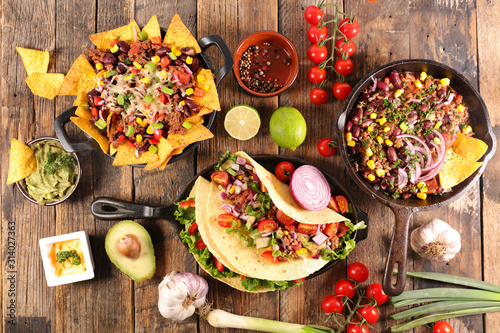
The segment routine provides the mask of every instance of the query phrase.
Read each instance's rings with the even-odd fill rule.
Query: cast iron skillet
[[[335,129],[340,145],[342,158],[350,175],[361,189],[379,201],[390,207],[396,215],[396,222],[385,270],[383,282],[383,288],[386,294],[393,296],[401,294],[405,287],[406,267],[409,221],[414,212],[428,210],[445,206],[460,197],[468,191],[480,177],[484,171],[487,163],[492,157],[496,149],[496,139],[493,133],[487,108],[476,89],[469,83],[465,77],[450,67],[430,60],[418,59],[412,59],[393,62],[378,68],[371,72],[355,86],[344,106],[342,112],[337,115]],[[481,167],[465,181],[453,188],[453,192],[447,193],[440,196],[430,196],[427,200],[413,199],[406,200],[389,197],[376,190],[355,171],[348,157],[345,141],[343,140],[347,115],[356,105],[360,94],[372,83],[371,77],[379,79],[388,75],[393,70],[400,72],[414,72],[419,73],[424,71],[437,78],[448,77],[451,81],[451,85],[457,92],[463,96],[463,103],[469,107],[470,122],[476,138],[480,139],[488,145],[488,149],[481,159],[483,163]],[[394,268],[398,269],[396,284],[391,283]]]
[[[151,218],[156,219],[165,219],[173,226],[179,235],[181,230],[183,230],[183,226],[175,220],[174,213],[178,207],[173,203],[161,206],[150,206],[129,202],[107,197],[99,197],[94,200],[91,206],[92,214],[99,219],[108,220],[137,219]],[[347,191],[334,177],[324,170],[320,169],[330,184],[332,191],[332,195],[344,195],[352,205],[353,213],[345,214],[354,224],[362,220],[368,225],[368,217],[366,213],[362,211],[353,203],[352,199]],[[274,155],[257,155],[253,158],[268,170],[273,170],[278,163],[282,161],[290,161],[296,168],[305,164],[310,164],[304,160],[293,157]],[[187,198],[196,179],[201,176],[210,181],[210,176],[214,171],[215,164],[205,169],[192,178],[173,201],[177,202]],[[339,261],[331,261],[320,270],[307,277],[310,278],[321,274],[338,264]],[[357,242],[364,240],[368,234],[368,228],[356,231],[355,238]]]
[[[224,40],[220,35],[213,34],[199,39],[198,42],[202,50],[199,54],[201,62],[204,68],[210,69],[215,74],[215,70],[210,58],[204,53],[211,45],[215,45],[219,49],[223,56],[224,60],[223,66],[219,69],[215,75],[215,81],[217,88],[222,80],[232,69],[234,62],[231,52]],[[77,152],[89,150],[94,150],[101,151],[97,142],[93,139],[87,136],[87,140],[83,142],[71,142],[66,131],[65,126],[75,114],[77,107],[73,106],[59,115],[54,121],[53,125],[55,130],[56,135],[66,151],[71,152]],[[182,153],[173,157],[169,162],[170,164],[183,158],[192,152],[201,142],[195,142],[187,147]],[[205,121],[204,126],[210,129],[217,113],[214,110]],[[145,164],[131,166],[141,168],[145,167]],[[114,159],[114,156],[108,154],[108,156]],[[161,32],[165,33],[164,28]]]

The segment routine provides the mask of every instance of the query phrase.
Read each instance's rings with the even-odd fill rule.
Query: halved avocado
[[[135,281],[142,282],[151,278],[154,274],[156,265],[153,246],[150,235],[143,226],[133,221],[125,220],[114,225],[108,232],[105,241],[105,247],[107,255],[116,267]]]

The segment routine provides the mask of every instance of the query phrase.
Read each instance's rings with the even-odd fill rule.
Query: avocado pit
[[[119,252],[119,253],[128,258],[132,259],[136,259],[140,256],[141,250],[141,245],[138,239],[135,235],[131,234],[126,234],[120,238],[116,245]]]

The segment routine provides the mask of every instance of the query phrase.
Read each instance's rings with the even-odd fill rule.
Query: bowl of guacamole
[[[30,175],[17,183],[17,187],[28,200],[39,205],[56,205],[66,200],[75,190],[80,180],[81,170],[80,164],[76,153],[68,153],[62,146],[58,139],[50,137],[42,137],[29,142],[28,146],[34,151],[37,163],[37,169]]]

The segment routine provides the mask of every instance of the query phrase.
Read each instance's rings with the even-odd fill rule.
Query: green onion
[[[160,129],[164,128],[164,124],[162,123],[153,123],[150,125],[154,130],[159,129]]]
[[[145,96],[143,100],[145,103],[149,104],[153,101],[153,97],[149,94]]]
[[[174,90],[171,88],[165,86],[163,87],[162,87],[161,91],[166,94],[171,95],[174,93]]]
[[[89,108],[89,103],[81,103],[80,106],[87,108]]]
[[[132,79],[134,76],[134,74],[126,74],[128,75],[124,75],[123,78],[128,81],[132,80]]]
[[[123,105],[125,103],[125,99],[123,95],[118,95],[117,98],[117,102],[119,105]]]
[[[192,124],[187,121],[184,121],[182,125],[184,127],[189,130],[192,126]]]
[[[226,172],[234,176],[237,176],[237,172],[233,170],[233,169],[229,167],[229,168],[226,169]]]
[[[114,46],[110,48],[110,50],[112,53],[116,53],[119,49],[119,47],[116,43]]]
[[[169,56],[172,60],[176,60],[177,58],[177,57],[174,52],[171,52],[168,54]]]
[[[109,78],[119,73],[115,70],[110,70],[112,71],[108,71],[106,74],[106,77]]]
[[[158,148],[154,145],[150,145],[148,149],[151,153],[156,154],[158,152]]]
[[[102,130],[106,128],[107,124],[104,120],[100,119],[94,123],[96,127],[97,127]]]
[[[458,301],[460,302],[452,301],[443,301],[441,302],[432,303],[409,309],[395,314],[390,317],[394,320],[396,320],[424,315],[431,314],[438,311],[445,311],[459,310],[471,308],[480,308],[494,306],[499,306],[499,303],[496,301]]]
[[[126,132],[125,133],[124,132],[125,136],[129,137],[133,135],[134,133],[134,127],[132,125],[128,125]]]
[[[500,293],[500,286],[495,284],[482,281],[470,278],[448,274],[441,273],[425,272],[407,272],[406,275],[412,277],[420,278],[425,279],[454,284],[474,288],[496,292]]]
[[[144,69],[145,68],[149,69],[150,72],[152,72],[156,70],[156,66],[155,63],[151,62],[148,62],[148,63],[144,65]]]
[[[138,32],[138,36],[140,37],[141,41],[143,41],[147,39],[148,39],[148,34],[146,32],[140,31],[142,32]]]

